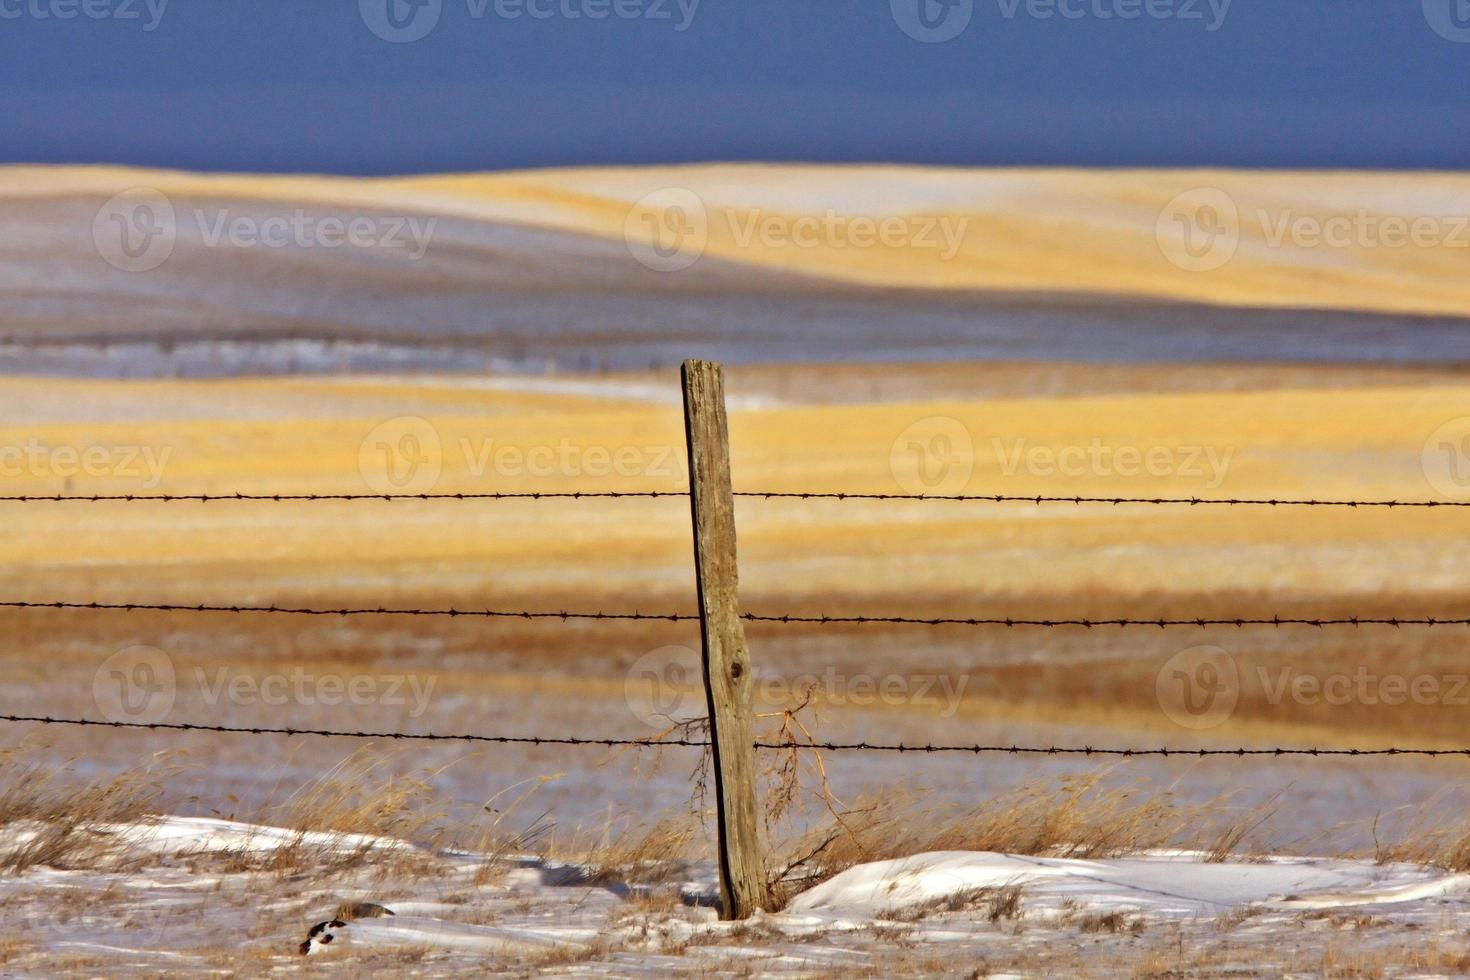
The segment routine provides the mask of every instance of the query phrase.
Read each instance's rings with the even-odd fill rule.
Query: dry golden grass
[[[295,831],[295,838],[270,849],[248,840],[236,848],[197,850],[185,843],[178,852],[192,867],[230,872],[258,871],[289,879],[309,870],[323,875],[362,870],[377,878],[410,878],[441,873],[434,849],[450,840],[471,840],[485,857],[484,877],[492,877],[503,857],[529,850],[537,841],[533,835],[499,830],[500,821],[470,806],[449,804],[425,779],[406,778],[391,767],[391,754],[361,752],[351,753],[319,776],[294,788],[278,786],[279,797],[251,811],[230,815],[240,820]],[[36,745],[23,743],[0,753],[0,832],[18,834],[15,845],[0,852],[0,871],[18,873],[34,866],[124,869],[150,860],[106,831],[107,825],[146,822],[168,812],[167,791],[187,770],[162,758],[153,764],[103,778],[87,779],[68,767],[58,768],[35,760]]]
[[[1018,885],[995,887],[979,887],[960,891],[944,897],[914,904],[888,913],[883,916],[885,920],[908,921],[919,921],[934,915],[960,913],[974,914],[978,911],[984,918],[993,924],[1005,920],[1014,920],[1020,915],[1024,888]]]
[[[94,829],[101,825],[136,820],[156,810],[165,779],[179,770],[163,766],[150,766],[89,783],[79,782],[68,768],[59,769],[31,760],[24,745],[0,753],[0,829],[22,830],[22,835],[12,846],[0,852],[0,872],[17,873],[36,865],[58,867],[110,865],[115,854],[113,843]]]

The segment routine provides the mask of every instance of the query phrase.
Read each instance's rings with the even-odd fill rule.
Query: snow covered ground
[[[941,975],[1366,975],[1453,974],[1470,965],[1469,875],[1406,865],[1304,858],[1212,863],[1196,852],[1149,853],[1117,860],[1072,860],[944,851],[854,867],[792,898],[784,911],[739,924],[717,921],[713,868],[688,865],[648,885],[590,878],[585,869],[528,856],[492,858],[469,852],[428,854],[395,839],[296,831],[204,818],[166,818],[146,823],[92,827],[88,832],[115,845],[106,870],[36,866],[0,878],[0,968],[6,976],[260,974],[337,965],[357,975],[385,971],[441,976],[494,973],[601,976],[762,975],[840,976]],[[289,850],[311,850],[320,866],[310,873],[270,861]],[[0,849],[9,853],[44,828],[11,826],[0,835]]]

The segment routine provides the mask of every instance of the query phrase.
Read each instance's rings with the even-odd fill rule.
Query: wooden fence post
[[[682,376],[697,588],[718,823],[719,863],[723,918],[743,919],[772,905],[766,874],[756,796],[756,772],[752,714],[754,678],[740,618],[734,513],[722,371],[718,363],[689,359],[682,364]]]

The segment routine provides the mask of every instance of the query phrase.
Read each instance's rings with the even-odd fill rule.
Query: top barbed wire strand
[[[789,624],[870,624],[1026,628],[1105,628],[1109,627],[1184,628],[1267,626],[1277,628],[1300,626],[1320,628],[1336,626],[1441,627],[1470,626],[1470,617],[1385,617],[1381,616],[1315,617],[1247,617],[1121,618],[923,617],[894,615],[770,614],[743,612],[739,617],[746,622]],[[367,606],[321,608],[260,604],[186,603],[2,600],[0,608],[139,612],[144,611],[241,614],[276,614],[331,617],[372,615],[539,620],[584,620],[690,622],[700,620],[699,614],[555,610],[516,610],[473,608],[434,608]]]
[[[1131,497],[993,494],[905,494],[821,491],[735,491],[734,496],[742,498],[804,500],[1011,503],[1029,504],[1114,505],[1262,507],[1397,508],[1470,508],[1470,501],[1377,499],[1144,497]],[[542,491],[403,493],[399,494],[363,493],[94,494],[40,494],[0,495],[0,502],[22,503],[63,502],[213,502],[246,501],[269,502],[437,500],[596,499],[636,498],[647,499],[688,497],[688,491]]]

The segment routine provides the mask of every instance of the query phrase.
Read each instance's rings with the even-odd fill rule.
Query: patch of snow
[[[330,930],[335,940],[329,945],[312,947],[312,954],[357,946],[421,947],[445,950],[466,950],[515,955],[566,947],[580,948],[597,934],[595,930],[580,930],[578,936],[550,935],[544,930],[506,928],[458,923],[433,917],[396,915],[391,917],[354,920]]]
[[[266,853],[288,847],[302,847],[334,853],[353,853],[368,850],[410,850],[412,846],[395,839],[352,833],[295,830],[213,818],[168,816],[129,824],[104,824],[91,828],[94,832],[112,837],[131,852],[167,856],[183,853],[251,852]]]
[[[755,972],[765,975],[839,971],[894,974],[921,962],[957,968],[983,961],[1010,968],[1037,963],[1037,951],[1087,947],[1093,956],[1108,950],[1110,966],[1130,964],[1161,921],[1171,923],[1170,941],[1200,948],[1247,941],[1254,965],[1277,964],[1306,942],[1352,930],[1358,950],[1387,952],[1431,938],[1453,945],[1470,929],[1470,876],[1410,865],[1296,856],[1212,864],[1202,852],[1160,851],[1119,859],[1083,860],[958,851],[937,852],[855,866],[795,897],[786,910],[739,923],[719,921],[709,902],[715,889],[712,865],[690,867],[684,884],[596,884],[581,867],[522,855],[485,876],[487,855],[456,851],[430,876],[370,863],[413,845],[392,838],[298,831],[210,818],[163,817],[101,828],[137,857],[124,872],[32,867],[0,879],[0,907],[25,943],[21,975],[45,975],[45,965],[82,955],[96,960],[98,973],[151,969],[175,975],[209,973],[239,950],[281,967],[306,952],[370,966],[384,952],[414,951],[424,974],[448,976],[568,957],[580,972],[602,975]],[[365,854],[364,863],[345,875],[264,876],[169,858],[238,850],[263,851],[296,845]],[[972,892],[1014,885],[1023,888],[1015,919],[996,922]],[[1116,942],[1089,926],[1084,915],[1116,912],[1129,917]],[[3,838],[37,830],[11,827]]]
[[[1408,865],[1380,865],[1361,861],[1285,858],[1249,863],[1206,863],[1195,853],[1157,853],[1129,859],[1081,860],[953,851],[929,853],[856,866],[797,896],[788,904],[788,912],[878,916],[983,889],[1022,885],[1031,899],[1071,900],[1078,905],[1145,912],[1166,917],[1211,915],[1250,905],[1285,908],[1324,909],[1415,901],[1470,892],[1470,875],[1441,873]]]

